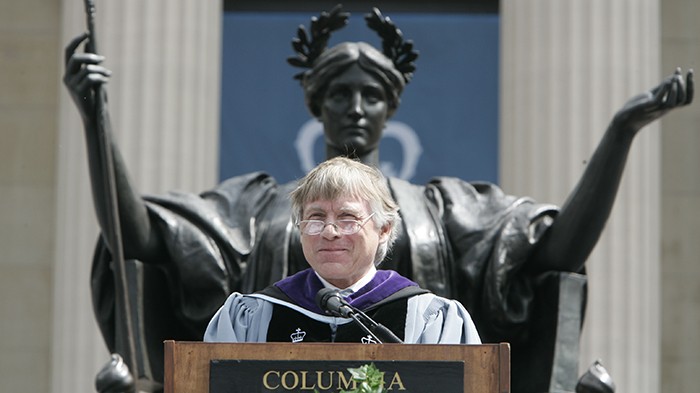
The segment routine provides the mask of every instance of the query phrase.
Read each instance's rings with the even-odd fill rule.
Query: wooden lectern
[[[448,391],[436,388],[440,382],[463,381],[462,386],[452,384],[452,391],[475,393],[510,393],[510,348],[508,344],[457,345],[388,344],[318,343],[224,343],[178,342],[165,340],[165,393],[210,393],[210,381],[214,381],[211,386],[227,383],[216,378],[238,378],[235,373],[244,374],[240,377],[263,380],[267,389],[250,387],[249,391],[274,392],[278,391],[313,392],[338,391],[338,386],[348,390],[347,381],[338,371],[318,371],[320,364],[345,370],[347,366],[358,367],[363,364],[374,363],[385,375],[385,386],[392,384],[388,391],[412,391],[410,378],[419,379],[414,384],[429,392]]]

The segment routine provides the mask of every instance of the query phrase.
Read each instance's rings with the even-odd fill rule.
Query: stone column
[[[501,4],[501,184],[511,194],[534,196],[539,201],[562,205],[579,178],[614,113],[632,96],[656,85],[664,75],[674,70],[659,70],[659,0],[626,1],[584,0],[563,2],[556,0],[503,0]],[[659,310],[660,200],[660,158],[658,122],[643,130],[635,141],[612,214],[603,235],[587,264],[589,279],[589,299],[580,356],[582,370],[599,357],[611,373],[620,392],[658,392],[659,385],[660,314]]]
[[[127,163],[134,182],[142,193],[162,193],[168,190],[201,191],[215,184],[218,170],[220,59],[222,4],[216,0],[197,1],[175,0],[123,0],[114,2],[96,1],[99,51],[107,58],[104,64],[114,72],[108,85],[109,105],[115,136]],[[53,299],[52,392],[94,392],[94,375],[109,359],[93,315],[89,286],[92,253],[98,232],[89,186],[84,138],[79,116],[66,91],[61,89],[57,174],[56,239]],[[86,29],[82,1],[62,2],[62,46]]]
[[[700,320],[700,273],[698,232],[700,233],[700,180],[698,173],[700,166],[700,155],[697,150],[700,145],[700,104],[697,92],[693,103],[672,116],[665,117],[662,123],[662,170],[661,174],[662,204],[662,240],[661,289],[662,307],[661,392],[679,392],[696,390],[700,383],[700,336],[696,334]],[[700,67],[700,27],[695,16],[700,14],[700,3],[693,1],[668,0],[661,3],[662,27],[662,66],[664,70],[675,67],[694,68],[696,77]]]

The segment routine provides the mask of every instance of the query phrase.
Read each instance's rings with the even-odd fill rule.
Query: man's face
[[[365,71],[359,65],[354,64],[330,82],[322,101],[320,121],[324,124],[326,143],[337,150],[359,155],[363,155],[378,148],[382,134],[388,115],[388,104],[385,89],[377,79]]]
[[[308,235],[301,232],[301,240],[303,251],[308,263],[319,275],[332,284],[342,289],[351,286],[366,274],[372,267],[378,246],[388,240],[390,227],[377,228],[370,218],[357,233],[350,235],[341,234],[333,225],[326,225],[319,235]],[[367,202],[347,197],[343,197],[335,200],[319,200],[304,204],[302,220],[318,220],[323,221],[327,224],[334,223],[338,220],[346,220],[351,219],[363,222],[372,213]]]

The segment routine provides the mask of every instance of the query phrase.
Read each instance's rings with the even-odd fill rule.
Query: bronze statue
[[[536,335],[555,335],[543,330],[532,315],[539,306],[535,296],[544,276],[553,272],[582,272],[587,258],[601,234],[613,204],[632,141],[641,128],[675,108],[690,104],[693,97],[692,70],[685,77],[679,69],[652,89],[629,100],[613,118],[579,182],[561,208],[536,203],[530,199],[510,196],[491,183],[471,183],[455,178],[437,177],[424,187],[391,178],[388,183],[400,206],[405,228],[381,267],[395,270],[437,294],[458,299],[470,310],[484,342],[509,341],[513,351],[513,392],[532,388],[524,378],[536,378],[537,368],[552,368],[551,361],[530,350]],[[162,339],[200,340],[210,318],[231,292],[253,292],[306,267],[296,231],[292,225],[288,193],[295,184],[278,184],[265,172],[236,176],[201,194],[173,194],[143,197],[134,189],[116,144],[112,146],[125,258],[141,261],[143,288],[134,294],[145,303],[145,352],[154,369],[154,379],[162,379]],[[310,112],[324,124],[327,157],[343,155],[378,165],[379,143],[385,123],[399,106],[401,92],[412,76],[417,53],[392,22],[376,9],[365,18],[369,27],[378,32],[383,42],[383,53],[364,42],[348,42],[326,49],[329,35],[347,23],[348,15],[338,7],[314,20],[308,35],[302,25],[293,46],[298,55],[289,62],[308,69],[298,75]],[[79,36],[67,46],[65,83],[83,118],[95,207],[103,233],[108,231],[102,174],[98,170],[103,158],[97,145],[94,87],[106,83],[111,72],[100,65],[104,57],[75,51],[87,37]],[[94,257],[92,287],[96,315],[109,349],[116,350],[114,281],[110,267],[110,245],[100,240]],[[519,364],[529,364],[527,374],[516,374]],[[576,309],[582,309],[585,296],[581,297]]]

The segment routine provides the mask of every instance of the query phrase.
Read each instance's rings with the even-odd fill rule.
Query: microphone
[[[356,311],[339,295],[339,291],[329,288],[323,288],[317,293],[316,302],[319,307],[328,314],[338,317],[349,318]]]
[[[373,320],[362,311],[352,306],[344,299],[339,295],[339,291],[329,288],[323,288],[317,293],[316,300],[317,305],[328,314],[338,317],[351,318],[367,333],[380,344],[384,342],[397,343],[402,343],[402,340],[395,335],[391,330]],[[377,336],[382,336],[382,340]]]

